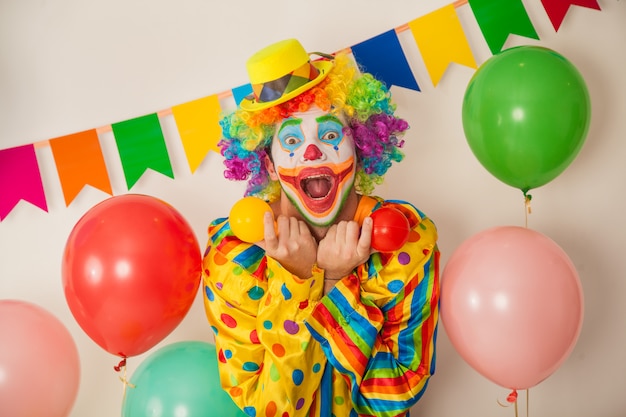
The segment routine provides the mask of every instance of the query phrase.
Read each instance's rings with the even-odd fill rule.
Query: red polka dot
[[[222,321],[227,327],[231,328],[235,328],[237,325],[237,323],[235,319],[231,316],[227,314],[222,314],[220,317]]]
[[[256,344],[260,344],[260,341],[258,337],[257,330],[255,329],[251,331],[250,335],[250,339],[252,343]]]
[[[226,359],[225,357],[222,349],[220,349],[218,353],[218,360],[223,363],[226,363]]]
[[[413,230],[411,230],[409,234],[408,242],[415,242],[419,241],[421,237],[419,233],[417,231]]]
[[[308,300],[305,300],[299,303],[299,308],[301,309],[305,309],[308,305],[309,304]]]

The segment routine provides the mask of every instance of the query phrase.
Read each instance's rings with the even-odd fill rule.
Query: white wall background
[[[247,83],[244,62],[251,53],[275,40],[298,37],[307,49],[332,52],[356,44],[450,3],[442,0],[396,0],[392,2],[365,0],[301,2],[290,0],[169,1],[0,0],[0,149],[32,143],[137,117]],[[611,417],[626,416],[626,258],[624,248],[626,201],[626,79],[626,0],[600,0],[601,11],[572,6],[559,32],[555,32],[539,0],[524,0],[541,41],[511,36],[505,46],[536,44],[552,48],[567,57],[582,72],[592,97],[593,115],[588,137],[577,159],[554,181],[534,191],[528,226],[552,238],[569,254],[579,271],[585,295],[585,318],[580,340],[570,357],[550,378],[530,390],[530,416]],[[410,200],[437,221],[443,265],[457,246],[475,233],[497,225],[525,225],[522,193],[500,182],[484,170],[468,149],[462,130],[460,112],[465,88],[474,70],[456,65],[451,66],[438,86],[434,89],[409,32],[404,32],[403,44],[423,92],[393,89],[400,112],[413,125],[407,138],[405,162],[394,168],[377,192],[384,197]],[[88,186],[66,209],[49,146],[37,150],[49,207],[49,214],[22,201],[0,225],[0,298],[32,301],[56,315],[67,326],[78,345],[82,369],[81,384],[71,417],[112,417],[120,414],[123,387],[112,367],[119,359],[101,350],[76,324],[64,299],[60,269],[63,247],[72,227],[87,210],[109,196]],[[203,247],[209,220],[226,215],[231,205],[241,196],[243,187],[223,180],[221,159],[211,153],[194,175],[189,172],[171,115],[162,120],[176,180],[150,172],[143,176],[131,191],[157,196],[173,204],[191,223]],[[482,378],[457,355],[442,327],[439,335],[437,371],[424,398],[413,408],[412,416],[446,417],[513,416],[515,410],[497,405],[510,392]],[[212,340],[199,295],[188,316],[158,347],[180,340]],[[491,56],[467,4],[457,9],[479,64]],[[127,192],[111,133],[100,136],[115,195]],[[145,355],[128,359],[131,375]]]

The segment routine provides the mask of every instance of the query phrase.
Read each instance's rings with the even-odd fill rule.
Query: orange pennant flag
[[[219,123],[221,109],[217,94],[172,107],[172,112],[175,119],[188,162],[192,173],[194,173],[204,159],[208,152],[212,150],[219,153],[219,149],[217,144],[221,136],[221,129]]]
[[[454,5],[451,4],[407,23],[410,29],[423,58],[433,84],[436,86],[441,79],[449,64],[453,62],[476,69],[477,65],[456,12]]]
[[[49,141],[67,206],[73,201],[86,184],[112,195],[112,190],[96,129],[89,130],[53,139]]]

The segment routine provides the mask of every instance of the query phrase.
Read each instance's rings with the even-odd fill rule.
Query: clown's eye
[[[288,146],[293,146],[298,145],[301,141],[301,139],[295,136],[290,136],[285,138],[284,139],[284,144]]]
[[[322,137],[321,140],[329,142],[334,140],[338,138],[339,136],[339,134],[337,132],[333,131],[328,131],[330,132],[326,132]]]

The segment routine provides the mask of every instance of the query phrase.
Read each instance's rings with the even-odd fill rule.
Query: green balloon
[[[488,171],[502,182],[526,192],[550,182],[564,171],[576,157],[583,144],[589,127],[591,110],[589,94],[585,82],[578,70],[565,58],[556,52],[547,48],[534,46],[520,46],[505,50],[493,56],[480,66],[470,81],[465,93],[462,109],[463,128],[468,144],[478,160]]]
[[[246,417],[221,387],[218,374],[216,349],[214,345],[198,341],[189,341],[170,344],[154,352],[141,363],[131,377],[130,382],[135,388],[128,387],[122,406],[122,417],[204,417],[209,416],[232,417]]]

